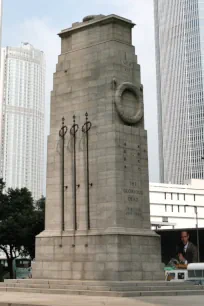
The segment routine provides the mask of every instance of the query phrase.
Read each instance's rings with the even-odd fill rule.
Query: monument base
[[[101,234],[96,231],[82,232],[76,234],[65,232],[61,236],[58,232],[52,237],[53,233],[44,231],[36,239],[36,260],[33,264],[33,278],[40,279],[59,279],[82,280],[96,280],[119,281],[142,280],[164,280],[164,275],[163,264],[161,264],[160,243],[160,237],[150,230],[138,231],[127,229],[116,229],[112,228]]]

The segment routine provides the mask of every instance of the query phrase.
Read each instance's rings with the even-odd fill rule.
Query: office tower
[[[2,23],[3,9],[3,0],[0,0],[0,45],[1,47],[2,35]]]
[[[37,50],[27,43],[23,43],[20,47],[9,47],[2,49],[3,65],[3,96],[2,111],[1,168],[1,175],[6,183],[6,187],[27,187],[32,193],[35,200],[41,197],[43,188],[44,166],[44,101],[45,79],[45,60],[43,52]]]
[[[0,47],[1,49],[2,37],[2,24],[3,10],[3,0],[0,0]],[[0,66],[1,64],[1,51],[0,53]]]
[[[0,54],[0,140],[1,138],[1,127],[2,121],[1,123],[2,113],[2,102],[1,104],[2,98],[2,84],[3,84],[1,80],[2,80],[2,66],[1,55],[1,51]],[[0,50],[1,50],[2,34],[2,23],[3,7],[3,0],[0,0]]]
[[[156,58],[157,80],[158,115],[159,137],[160,181],[167,183],[182,183],[188,179],[199,179],[204,177],[203,170],[204,165],[201,158],[204,154],[204,108],[203,85],[204,57],[204,2],[200,0],[154,0],[155,23]]]

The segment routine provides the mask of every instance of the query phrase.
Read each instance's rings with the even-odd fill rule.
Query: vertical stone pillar
[[[140,69],[132,42],[132,29],[134,25],[131,21],[115,15],[104,16],[100,15],[84,17],[83,22],[73,24],[71,28],[64,30],[59,34],[62,43],[60,55],[54,76],[54,85],[51,97],[51,133],[48,140],[48,159],[46,213],[46,230],[36,238],[36,259],[33,276],[37,278],[45,278],[113,280],[147,280],[163,278],[160,249],[160,239],[150,228],[149,191],[147,141],[147,134],[144,128],[143,88],[141,84]],[[61,198],[61,175],[59,133],[62,116],[69,130],[66,136],[65,163],[65,185],[69,187],[64,190],[65,204],[64,208],[65,228],[62,232],[61,217],[62,213]],[[73,115],[77,116],[76,121],[80,128],[76,136],[76,162],[77,168],[76,179],[77,189],[76,193],[77,229],[74,228],[74,207],[73,138],[69,132],[73,122]],[[89,206],[90,228],[88,228],[87,210],[87,149],[86,135],[82,130],[85,120],[86,111],[91,125],[89,132]]]

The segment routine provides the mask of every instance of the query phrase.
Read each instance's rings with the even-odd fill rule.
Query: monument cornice
[[[131,20],[124,18],[121,17],[114,14],[110,14],[112,15],[105,16],[100,18],[96,16],[97,17],[90,20],[91,21],[86,21],[74,24],[73,25],[72,27],[62,30],[58,35],[62,38],[67,37],[74,33],[81,31],[84,27],[85,28],[93,27],[98,24],[102,25],[112,23],[118,23],[129,26],[129,28],[132,28],[136,25]]]

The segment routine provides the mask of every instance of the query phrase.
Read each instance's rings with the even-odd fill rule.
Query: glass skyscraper
[[[2,68],[1,51],[2,35],[2,23],[3,7],[3,0],[0,0],[0,102],[2,99],[2,81],[1,81],[3,76],[2,72]],[[1,134],[1,120],[2,108],[1,101],[0,103],[0,136]]]
[[[157,84],[158,113],[159,145],[160,177],[161,182],[170,183],[182,183],[186,180],[191,178],[204,179],[204,161],[201,159],[204,155],[204,0],[154,0],[155,24],[156,58]]]
[[[39,199],[43,192],[44,164],[44,111],[45,89],[45,60],[43,52],[34,48],[29,43],[24,43],[19,47],[8,47],[2,49],[3,76],[2,80],[2,87],[3,91],[1,95],[2,111],[1,151],[0,170],[0,175],[6,183],[6,187],[18,188],[26,187],[32,192],[34,199]]]

